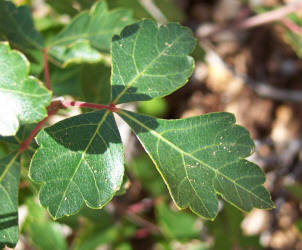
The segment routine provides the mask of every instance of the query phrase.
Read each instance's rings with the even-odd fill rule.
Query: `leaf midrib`
[[[86,147],[82,153],[82,154],[81,158],[74,171],[73,174],[69,180],[70,180],[67,186],[66,187],[59,204],[58,207],[57,211],[55,215],[55,218],[57,218],[57,215],[61,207],[62,202],[65,197],[66,197],[66,193],[69,188],[70,184],[72,183],[75,176],[81,164],[85,159],[85,154],[86,156],[87,151],[91,145],[97,135],[99,130],[103,124],[107,116],[110,112],[111,111],[106,111],[103,116],[100,122],[99,122],[97,127],[93,135],[89,141]]]
[[[239,187],[246,191],[248,193],[265,203],[265,204],[270,205],[269,203],[268,203],[260,197],[259,197],[255,194],[251,192],[243,186],[239,184],[233,180],[229,177],[220,172],[219,169],[216,169],[207,164],[201,160],[186,152],[181,149],[174,144],[170,141],[163,137],[155,131],[138,120],[124,111],[120,110],[119,113],[123,115],[124,115],[137,124],[145,129],[150,133],[161,140],[169,145],[177,151],[182,154],[187,156],[203,165],[209,169],[213,171],[214,171],[215,175],[219,175],[233,183],[234,185]]]
[[[128,89],[132,87],[140,77],[142,77],[147,70],[162,56],[165,52],[173,47],[174,44],[184,36],[187,34],[183,33],[180,36],[172,42],[170,46],[168,46],[157,55],[149,64],[145,66],[145,68],[130,81],[120,93],[113,101],[113,103],[117,104],[117,103],[122,96],[128,91]],[[157,36],[159,31],[157,28]],[[137,37],[136,36],[135,43],[136,44]],[[135,60],[136,59],[132,57],[132,59],[133,59]],[[114,85],[113,83],[110,84]],[[135,51],[135,48],[134,49]],[[113,53],[112,54],[113,56]]]

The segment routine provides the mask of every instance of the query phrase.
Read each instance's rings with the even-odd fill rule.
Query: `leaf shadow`
[[[128,26],[127,26],[123,29],[120,35],[117,35],[113,36],[112,41],[112,42],[121,40],[134,34],[139,30],[140,26],[136,23],[133,24]]]
[[[125,93],[124,92],[123,99],[129,99],[129,102],[134,102],[130,100],[132,100],[139,101],[143,101],[150,100],[154,97],[152,97],[146,94],[138,93],[137,92],[137,88],[135,87],[129,87]],[[121,85],[113,85],[112,88],[112,96],[118,96],[125,88],[125,86]],[[129,98],[127,98],[127,95],[129,95]],[[126,103],[124,102],[123,102],[121,103]]]
[[[19,225],[18,224],[18,213],[16,212],[11,212],[13,213],[1,214],[0,215],[0,233],[2,229],[3,230],[4,230],[11,227]]]

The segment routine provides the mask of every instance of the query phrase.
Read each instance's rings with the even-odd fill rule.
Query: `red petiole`
[[[56,100],[58,101],[54,101],[47,107],[48,115],[43,120],[39,122],[36,126],[31,132],[29,136],[20,145],[19,151],[20,153],[26,150],[29,146],[36,135],[38,133],[50,116],[54,115],[59,109],[64,109],[68,107],[76,107],[89,108],[101,110],[105,109],[106,110],[113,112],[117,112],[118,108],[111,102],[110,105],[106,105],[90,103],[78,101],[66,101]],[[47,50],[46,47],[43,51],[44,76],[45,80],[45,84],[48,89],[51,90],[50,79],[48,60]]]
[[[43,56],[44,72],[45,84],[48,89],[51,90],[50,79],[49,69],[48,60],[47,48],[46,47],[43,51]]]
[[[62,101],[62,105],[65,107],[76,107],[89,108],[102,110],[103,109],[108,110],[112,112],[117,112],[118,110],[118,109],[111,101],[110,105],[106,105],[90,103],[78,101]]]

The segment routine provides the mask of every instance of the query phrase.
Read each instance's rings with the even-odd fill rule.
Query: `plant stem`
[[[19,152],[23,152],[24,151],[28,148],[35,136],[37,134],[44,124],[48,119],[51,115],[55,114],[58,111],[53,110],[49,112],[47,117],[46,117],[36,125],[36,127],[32,130],[30,134],[26,139],[26,140],[21,143],[20,145]]]
[[[112,102],[110,105],[106,105],[91,103],[84,102],[78,101],[62,101],[62,105],[65,107],[76,107],[89,108],[103,110],[103,109],[108,110],[112,112],[117,112],[118,110],[114,104]]]
[[[289,30],[297,35],[302,36],[302,28],[299,26],[294,22],[287,18],[282,19],[281,21]]]
[[[59,109],[64,108],[66,108],[62,105],[61,101],[54,101],[47,107],[48,115],[43,120],[39,122],[31,132],[29,136],[27,137],[25,141],[23,141],[20,145],[19,152],[22,152],[29,148],[32,141],[35,136],[39,131],[48,119],[48,118],[56,113]]]
[[[23,152],[24,150],[28,149],[33,139],[48,119],[49,117],[53,115],[60,109],[64,109],[68,107],[77,107],[90,108],[94,109],[103,110],[103,109],[108,110],[112,112],[118,112],[119,109],[111,102],[110,105],[106,105],[76,101],[63,101],[59,100],[57,101],[53,101],[47,108],[48,112],[48,116],[38,123],[35,128],[31,131],[30,135],[20,144],[19,152]]]
[[[48,59],[47,48],[46,48],[44,49],[43,50],[43,56],[44,72],[45,84],[48,89],[51,90],[50,79],[49,68]]]
[[[302,8],[302,1],[295,1],[277,9],[261,14],[251,17],[235,25],[234,29],[247,29],[251,28],[268,23],[282,19],[289,14],[295,12],[300,9]]]
[[[206,34],[197,34],[199,38],[203,38],[210,37],[221,34],[222,33],[231,31],[232,32],[249,29],[252,28],[269,23],[276,21],[282,20],[283,19],[289,14],[297,11],[302,8],[302,1],[300,0],[288,4],[281,7],[277,9],[273,10],[260,14],[250,17],[244,20],[234,24],[234,23],[230,26],[218,27],[213,29],[213,30]]]

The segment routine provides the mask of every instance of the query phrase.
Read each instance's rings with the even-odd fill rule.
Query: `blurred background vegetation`
[[[121,123],[122,134],[126,151],[126,175],[120,195],[101,210],[83,208],[79,214],[53,222],[33,197],[37,192],[37,188],[24,177],[20,185],[20,204],[21,236],[16,249],[62,250],[67,249],[116,249],[120,250],[137,249],[199,249],[237,250],[242,249],[302,249],[302,111],[302,8],[296,8],[295,4],[302,1],[277,0],[107,0],[110,9],[122,7],[132,10],[135,18],[154,18],[158,23],[179,22],[191,28],[197,38],[198,44],[193,55],[196,60],[196,67],[193,75],[187,85],[170,96],[136,104],[131,104],[131,108],[153,116],[171,119],[188,117],[218,111],[227,111],[235,114],[238,122],[249,130],[256,143],[256,152],[250,159],[258,164],[266,174],[267,180],[265,184],[271,193],[277,209],[269,211],[255,209],[250,214],[245,214],[221,201],[219,214],[214,222],[205,221],[188,211],[178,211],[170,198],[166,187],[152,163],[144,152],[139,143]],[[97,84],[110,80],[110,60],[108,63],[82,66],[69,65],[67,71],[50,64],[51,81],[55,96],[71,95],[75,97],[85,96],[88,101],[98,102]],[[32,11],[36,28],[42,33],[46,39],[50,39],[62,29],[71,18],[94,4],[95,0],[13,0],[16,5],[28,5]],[[42,55],[33,53],[28,56],[33,63],[32,74],[43,75]],[[22,159],[23,177],[27,174],[29,159],[25,154]],[[11,150],[5,143],[0,143],[0,156]],[[62,117],[74,115],[65,111],[53,119],[52,124]],[[20,131],[22,138],[28,131]]]

